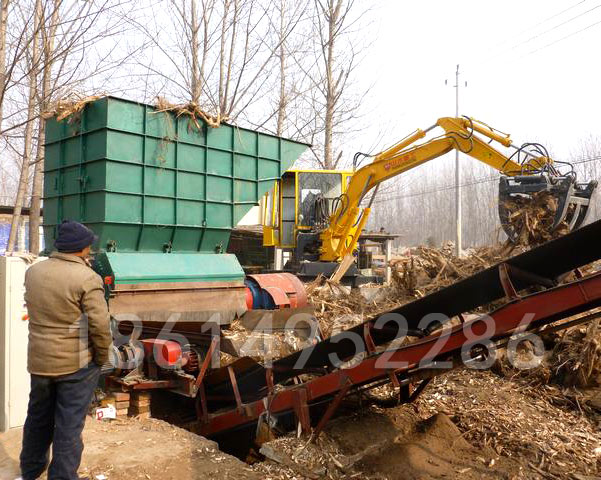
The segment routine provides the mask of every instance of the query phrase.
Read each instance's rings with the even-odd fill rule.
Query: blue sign
[[[8,242],[11,226],[11,224],[3,221],[0,225],[0,255],[4,255],[6,253],[6,249]],[[25,243],[25,249],[28,250],[29,248],[29,226],[28,222],[24,222],[26,223],[20,225],[19,230],[23,228],[24,229]],[[43,250],[44,246],[43,236],[40,240],[41,250]],[[17,238],[17,247],[18,245],[18,236]]]
[[[6,251],[6,247],[8,243],[8,240],[10,232],[11,225],[8,223],[0,223],[0,254],[4,254]]]

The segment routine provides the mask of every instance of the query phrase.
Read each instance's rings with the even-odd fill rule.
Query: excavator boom
[[[554,229],[564,221],[570,231],[577,228],[586,220],[591,197],[597,185],[596,180],[585,184],[577,183],[574,171],[562,174],[542,146],[535,144],[525,144],[518,148],[513,145],[509,135],[494,129],[482,122],[467,117],[457,118],[445,117],[439,119],[434,125],[424,130],[418,130],[388,149],[374,156],[372,162],[357,170],[351,178],[346,193],[340,196],[326,228],[320,231],[320,260],[334,262],[352,253],[370,212],[371,204],[379,186],[382,182],[456,149],[488,165],[502,174],[499,186],[499,214],[502,227],[512,241],[517,240],[520,234],[519,227],[512,221],[515,210],[530,201],[541,192],[548,192],[556,203],[554,219],[547,228]],[[444,133],[423,143],[414,145],[436,127],[442,128]],[[509,157],[492,146],[493,141],[507,148],[512,147],[516,151]],[[360,206],[371,190],[375,190],[366,208]],[[480,136],[488,137],[487,141]]]

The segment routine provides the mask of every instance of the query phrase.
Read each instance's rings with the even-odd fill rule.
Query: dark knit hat
[[[58,226],[58,235],[55,241],[55,247],[59,252],[68,253],[78,252],[91,245],[98,240],[98,237],[88,228],[82,224],[74,221],[65,220]]]

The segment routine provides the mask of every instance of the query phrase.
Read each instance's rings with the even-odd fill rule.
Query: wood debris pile
[[[555,380],[562,385],[580,387],[601,386],[601,330],[598,319],[587,325],[574,328],[561,333],[552,354],[553,363],[551,367]]]
[[[569,232],[568,224],[564,221],[554,228],[553,227],[556,212],[558,207],[558,198],[551,193],[546,191],[540,191],[532,194],[531,198],[516,196],[506,201],[503,206],[510,212],[508,219],[512,227],[517,234],[516,244],[530,247],[541,244],[565,234]]]
[[[271,479],[316,479],[327,478],[334,479],[357,478],[372,478],[353,471],[353,467],[358,459],[344,454],[334,440],[324,433],[313,442],[307,437],[299,438],[293,434],[273,440],[261,446],[260,453],[267,458],[265,462],[257,463],[252,466],[253,470]]]
[[[48,111],[41,114],[42,118],[47,119],[56,116],[56,120],[60,122],[66,118],[71,117],[69,121],[82,111],[86,105],[95,101],[105,96],[106,95],[88,95],[86,96],[74,94],[69,97],[58,100],[52,104]]]
[[[332,419],[315,444],[310,444],[308,437],[299,438],[294,434],[264,443],[260,451],[266,460],[250,467],[265,477],[273,479],[362,478],[387,478],[391,479],[418,478],[462,478],[466,479],[495,478],[593,479],[601,472],[601,418],[584,415],[570,405],[557,406],[557,400],[564,398],[561,389],[555,386],[533,386],[522,379],[504,379],[488,371],[462,369],[436,378],[414,404],[382,409],[362,403],[363,407],[355,413]]]
[[[169,112],[173,113],[178,117],[183,116],[188,117],[191,123],[198,131],[202,130],[199,119],[212,128],[218,128],[222,122],[227,121],[227,118],[222,118],[219,114],[215,116],[210,115],[200,108],[200,106],[194,102],[190,102],[185,104],[173,104],[169,102],[164,98],[159,96],[157,97],[155,105],[157,113],[164,112]]]
[[[448,243],[441,248],[422,246],[410,249],[402,256],[393,259],[393,286],[383,289],[376,299],[369,301],[357,290],[352,290],[322,278],[316,280],[307,286],[310,300],[316,307],[316,312],[324,337],[352,327],[389,310],[436,291],[502,261],[510,256],[524,251],[525,247],[508,248],[508,244],[470,249],[461,257],[454,256],[453,243]],[[508,364],[505,357],[495,367],[507,376],[517,375],[528,378],[532,384],[544,384],[551,381],[566,387],[591,388],[601,387],[601,326],[594,322],[588,325],[576,327],[544,337],[546,352],[544,363],[535,368],[517,370]],[[581,269],[585,275],[597,271],[601,266],[598,262]],[[475,313],[489,311],[491,306],[485,306]],[[568,280],[575,279],[571,275]]]
[[[572,391],[564,390],[564,395],[569,398],[575,399],[583,409],[591,407],[601,412],[601,331],[600,320],[595,320],[586,325],[577,326],[563,331],[545,334],[544,330],[538,333],[543,342],[546,352],[533,368],[520,369],[518,365],[512,365],[506,354],[502,352],[495,365],[495,371],[506,377],[519,377],[527,379],[531,385],[542,385],[552,383],[568,389],[574,388],[581,389],[582,396]],[[518,346],[518,355],[520,361],[529,362],[536,358],[534,347],[530,341],[525,341]],[[589,390],[595,395],[586,395]],[[593,397],[599,396],[598,401]]]
[[[362,292],[370,287],[352,290],[348,287],[342,286],[323,277],[319,277],[307,285],[307,293],[310,301],[316,308],[316,316],[319,321],[324,337],[328,337],[334,332],[347,329],[381,313],[410,302],[474,274],[508,257],[508,248],[503,245],[470,249],[461,258],[453,255],[453,243],[449,242],[441,248],[421,246],[410,249],[401,256],[397,256],[391,261],[393,277],[393,284],[389,287],[380,287],[380,292],[376,295],[367,295],[368,301]],[[518,253],[522,249],[515,249],[510,254]]]
[[[249,357],[261,363],[266,361],[284,357],[311,345],[311,341],[301,335],[295,330],[288,329],[267,331],[258,329],[248,329],[243,326],[240,320],[236,319],[227,328],[222,330],[221,335],[220,366],[227,366],[240,357]]]
[[[347,479],[379,479],[400,480],[417,478],[426,480],[442,478],[461,478],[466,480],[508,478],[522,478],[514,475],[523,471],[519,463],[512,459],[500,458],[492,449],[472,447],[463,437],[460,431],[445,414],[436,414],[422,419],[411,405],[405,405],[384,409],[365,405],[359,412],[331,420],[315,444],[309,443],[307,438],[298,438],[293,435],[263,444],[261,451],[266,458],[265,462],[253,465],[253,469],[271,479],[316,478]]]
[[[520,249],[511,249],[506,245],[500,245],[492,247],[481,247],[469,249],[460,258],[454,255],[454,245],[451,241],[439,248],[420,246],[411,249],[401,257],[394,258],[391,262],[393,266],[393,279],[399,291],[407,293],[415,298],[419,298],[472,275],[497,263],[522,250]]]
[[[503,377],[489,371],[457,370],[436,378],[416,403],[405,408],[415,408],[423,419],[439,413],[447,413],[461,432],[461,437],[483,452],[493,452],[482,462],[487,468],[513,461],[534,478],[595,478],[601,470],[601,326],[599,321],[546,335],[539,331],[547,350],[543,365],[526,370],[506,369]],[[461,258],[454,257],[454,247],[450,242],[439,249],[422,246],[408,250],[393,260],[393,286],[381,288],[380,295],[367,295],[359,289],[350,289],[324,278],[319,278],[306,286],[309,298],[316,308],[316,313],[325,337],[363,322],[381,313],[424,296],[474,274],[526,249],[524,245],[514,247],[508,244],[468,250]],[[333,478],[365,478],[374,470],[365,469],[365,456],[353,466],[359,471],[344,470],[349,453],[338,444],[308,445],[305,440],[289,436],[266,444],[275,450],[271,459],[254,467],[272,478],[318,478],[320,474]],[[386,407],[395,391],[389,384],[363,399]],[[468,478],[471,474],[480,475],[477,467],[469,464],[460,472]],[[586,274],[599,270],[597,264],[580,269]],[[380,437],[376,428],[370,437],[375,445]],[[393,412],[405,407],[393,407],[381,411]],[[524,214],[526,226],[532,225],[531,218]],[[341,439],[330,435],[323,442]],[[528,349],[518,352],[529,358]],[[522,478],[522,470],[519,474],[506,478]],[[333,434],[329,427],[325,433]]]
[[[309,301],[315,306],[315,316],[319,322],[323,338],[327,338],[340,331],[348,329],[365,321],[370,317],[375,316],[382,312],[411,301],[414,297],[410,295],[405,295],[394,288],[386,288],[375,298],[369,301],[361,294],[360,290],[342,286],[325,278],[320,276],[307,285],[307,293]]]
[[[544,478],[580,478],[569,476],[575,472],[588,475],[597,475],[601,469],[601,437],[599,419],[588,418],[576,410],[554,407],[555,398],[561,399],[562,393],[558,387],[546,385],[533,387],[520,379],[513,381],[501,378],[490,372],[464,369],[438,378],[429,386],[428,391],[416,404],[423,416],[428,416],[435,412],[446,412],[463,433],[464,438],[474,445],[492,448],[500,455],[526,461],[529,468]]]
[[[205,123],[212,128],[217,128],[228,119],[223,118],[219,115],[213,116],[205,112],[200,106],[193,102],[182,104],[173,104],[162,97],[157,97],[155,104],[156,113],[167,112],[174,113],[176,117],[184,116],[189,118],[191,125],[197,130],[202,130],[199,120]],[[106,96],[106,94],[90,95],[86,95],[72,94],[71,96],[55,101],[47,111],[42,113],[42,118],[47,119],[56,116],[59,122],[69,117],[73,117],[84,109],[86,105]]]

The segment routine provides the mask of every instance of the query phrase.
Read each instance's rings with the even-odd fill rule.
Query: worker
[[[77,480],[83,449],[82,432],[95,388],[98,382],[101,366],[109,361],[108,353],[111,342],[108,310],[101,278],[90,268],[88,261],[91,245],[98,239],[92,231],[78,222],[64,221],[58,228],[55,250],[47,260],[36,263],[27,270],[25,278],[25,298],[29,319],[28,370],[31,375],[31,388],[20,459],[22,480],[35,480],[48,468],[48,480]],[[52,443],[52,460],[49,465],[49,450]]]

